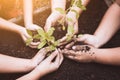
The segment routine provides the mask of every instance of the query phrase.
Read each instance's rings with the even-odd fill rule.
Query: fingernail
[[[76,46],[73,46],[72,49],[75,50],[76,48]]]

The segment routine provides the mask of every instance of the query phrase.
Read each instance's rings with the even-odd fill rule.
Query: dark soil
[[[61,66],[57,71],[47,75],[42,78],[41,80],[119,80],[120,78],[120,70],[119,66],[115,66],[99,64],[95,63],[80,63],[70,60],[66,58],[65,57],[64,61]],[[12,56],[23,58],[31,58],[35,55],[38,50],[29,48],[30,47],[26,47],[21,38],[18,34],[11,32],[3,30],[0,30],[0,53]],[[107,9],[107,7],[104,1],[105,0],[91,0],[90,4],[87,7],[87,11],[84,12],[81,16],[79,20],[79,29],[80,33],[88,33],[93,34],[93,33],[99,24],[104,14]],[[120,44],[120,31],[118,31],[112,39],[105,45],[102,47],[118,47]],[[0,80],[14,80],[19,77],[25,74],[16,73],[14,74],[0,74]],[[47,17],[47,16],[43,14],[46,14],[46,10],[42,15],[36,15],[34,19],[35,23],[40,24],[44,24]],[[48,10],[47,12],[49,15],[50,11],[50,10]],[[39,20],[42,19],[41,21]],[[9,65],[8,67],[10,67]]]

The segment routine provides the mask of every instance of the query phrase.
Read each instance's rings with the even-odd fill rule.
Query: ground
[[[42,78],[41,80],[119,80],[120,78],[119,73],[120,75],[120,71],[119,66],[103,65],[104,64],[92,63],[80,63],[70,60],[66,58],[65,59],[64,61],[58,70],[57,71],[47,75]],[[18,34],[11,32],[3,30],[0,30],[0,53],[1,53],[12,56],[24,58],[31,58],[35,55],[38,50],[27,47],[25,45],[21,39],[21,38]],[[87,7],[87,11],[84,12],[81,16],[79,20],[79,33],[88,33],[92,34],[95,30],[99,24],[104,14],[108,7],[106,5],[104,1],[105,0],[91,0],[90,4]],[[114,47],[118,47],[120,44],[120,32],[119,30],[108,43],[103,46],[103,48],[106,47],[104,48]],[[16,74],[0,74],[0,80],[14,80],[19,77],[25,74],[14,73]],[[45,20],[40,21],[40,18],[45,18],[48,16],[42,15],[36,15],[34,19],[34,20],[36,24],[41,24],[43,21],[43,25]],[[47,12],[43,12],[43,14],[45,13]],[[49,9],[48,11],[50,11]]]

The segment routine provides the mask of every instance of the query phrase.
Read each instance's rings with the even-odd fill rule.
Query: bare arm
[[[33,5],[32,0],[23,0],[24,4],[24,19],[25,27],[30,30],[36,30],[40,28],[41,27],[33,23]]]
[[[37,80],[45,75],[54,71],[58,69],[61,64],[63,60],[63,55],[62,54],[57,52],[58,51],[54,51],[52,54],[43,60],[41,62],[34,70],[27,74],[17,79],[18,80]],[[55,61],[52,60],[55,59]]]
[[[24,18],[25,26],[27,27],[31,24],[33,24],[33,7],[32,0],[23,0],[24,2]]]
[[[51,2],[51,6],[52,12],[56,11],[55,8],[59,8],[58,7],[63,9],[64,10],[65,10],[66,4],[66,0],[52,0]]]
[[[23,30],[25,30],[25,28],[20,26],[8,21],[1,18],[0,19],[0,28],[3,29],[16,32],[19,33]]]
[[[18,72],[27,72],[31,70],[36,66],[32,67],[34,66],[31,66],[31,60],[29,59],[25,59],[12,57],[0,54],[0,73],[11,73],[15,72],[13,73]]]
[[[103,19],[98,28],[95,32],[94,34],[100,41],[100,45],[99,43],[100,46],[104,44],[109,40],[110,40],[110,38],[114,35],[117,30],[119,30],[120,26],[120,8],[115,2],[108,10],[103,18]]]
[[[120,65],[120,47],[116,48],[112,48],[106,49],[96,49],[95,52],[95,56],[94,61],[99,63],[108,64],[116,65]]]

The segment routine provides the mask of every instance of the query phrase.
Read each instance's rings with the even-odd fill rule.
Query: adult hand
[[[76,40],[79,41],[80,41],[90,45],[97,48],[101,46],[100,43],[99,39],[95,36],[95,35],[85,34],[83,35]]]
[[[72,50],[64,49],[62,52],[64,55],[70,59],[80,62],[92,62],[95,58],[95,48],[91,46],[87,45],[76,45],[78,46],[73,46]]]
[[[47,17],[46,23],[44,28],[46,32],[47,31],[53,26],[57,23],[57,21],[63,18],[65,16],[57,11],[53,11],[55,12],[52,12],[48,18]]]

